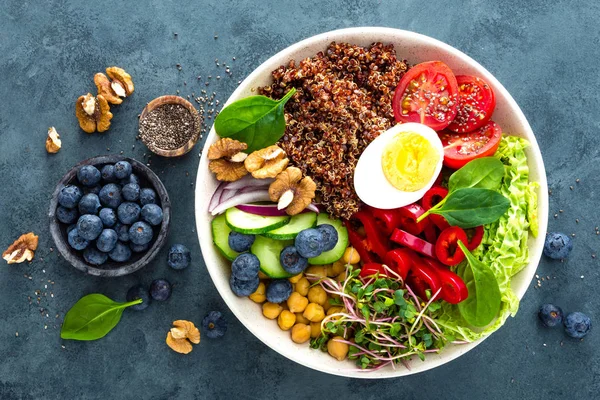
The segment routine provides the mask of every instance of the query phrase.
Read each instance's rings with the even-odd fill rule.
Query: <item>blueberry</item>
[[[322,253],[323,249],[323,236],[319,230],[311,228],[302,231],[298,234],[295,240],[295,246],[299,254],[305,258],[309,258],[316,257]]]
[[[171,293],[171,284],[167,280],[161,279],[156,279],[151,283],[150,290],[150,294],[153,299],[157,301],[165,301],[170,297]]]
[[[78,216],[78,212],[77,209],[73,208],[72,209],[66,208],[62,206],[58,206],[56,210],[56,218],[61,222],[65,224],[69,224],[73,223],[77,220]]]
[[[130,225],[126,225],[121,223],[122,222],[117,221],[114,226],[113,228],[117,233],[119,241],[125,242],[129,242],[129,233]]]
[[[255,240],[255,235],[251,235],[239,233],[234,231],[230,231],[228,239],[229,247],[237,252],[244,252],[249,251],[251,247]]]
[[[141,253],[147,251],[150,246],[149,242],[143,245],[139,245],[132,243],[129,244],[131,250],[136,253]]]
[[[128,184],[135,184],[139,186],[140,186],[140,181],[136,174],[132,174],[125,178],[119,181],[119,183],[123,186],[127,185]]]
[[[120,204],[117,210],[117,213],[119,221],[124,224],[131,224],[139,220],[140,216],[141,210],[140,206],[136,203],[130,202],[124,202]]]
[[[126,298],[127,302],[129,302],[140,299],[142,300],[142,303],[131,306],[130,308],[134,310],[139,311],[146,309],[151,303],[151,298],[148,289],[143,286],[144,285],[139,284],[130,288],[127,293]]]
[[[76,207],[83,195],[82,191],[79,187],[72,185],[68,185],[60,189],[57,197],[58,203],[62,206],[69,209]]]
[[[570,237],[562,233],[558,232],[553,232],[547,234],[544,245],[543,251],[545,255],[553,259],[562,259],[566,258],[569,254],[573,247],[572,241]]]
[[[271,281],[267,288],[266,293],[266,297],[268,302],[275,303],[280,303],[288,299],[292,292],[292,286],[288,279],[277,279]]]
[[[84,250],[83,255],[84,260],[88,263],[94,265],[98,266],[107,261],[108,255],[91,246],[89,246]]]
[[[109,252],[109,256],[113,261],[120,262],[127,262],[130,258],[132,253],[130,248],[124,243],[118,240],[115,246],[112,251]]]
[[[203,334],[209,338],[213,339],[223,337],[227,329],[227,322],[222,315],[221,312],[215,311],[211,311],[203,318],[202,323],[202,330]]]
[[[540,308],[538,313],[538,317],[539,317],[543,325],[547,327],[553,327],[559,325],[563,322],[563,312],[561,308],[550,304],[543,304]]]
[[[117,216],[113,208],[102,208],[99,213],[99,216],[104,226],[104,227],[111,228],[117,223]]]
[[[287,246],[281,251],[280,256],[280,262],[285,271],[292,274],[296,275],[302,272],[307,268],[308,264],[308,260],[300,255],[297,250],[294,246]]]
[[[148,243],[152,240],[153,235],[153,231],[150,225],[142,221],[138,221],[131,226],[129,230],[129,237],[131,242],[138,245],[144,245]]]
[[[109,183],[102,188],[99,194],[100,201],[103,206],[115,209],[122,203],[121,189],[118,185],[113,183]]]
[[[191,261],[191,254],[187,247],[181,244],[174,244],[169,250],[168,258],[167,262],[170,268],[179,270],[184,269],[188,267]]]
[[[103,227],[102,222],[98,216],[94,215],[87,214],[81,216],[78,220],[77,225],[77,229],[81,237],[87,240],[95,240],[99,236],[102,231]]]
[[[259,285],[260,279],[256,275],[255,279],[249,280],[240,280],[231,275],[230,280],[230,287],[235,295],[241,297],[245,297],[255,292]]]
[[[332,225],[328,224],[324,224],[317,226],[317,230],[321,232],[323,238],[323,242],[322,246],[324,251],[329,251],[333,249],[336,245],[338,241],[338,233],[336,229]]]
[[[130,163],[126,161],[120,161],[115,164],[115,177],[118,179],[124,179],[130,176],[132,172],[132,167]]]
[[[116,182],[115,171],[115,166],[110,164],[106,164],[108,165],[103,166],[101,170],[101,176],[104,181],[108,183],[115,182]]]
[[[236,279],[243,280],[251,280],[255,279],[258,275],[260,264],[260,262],[256,256],[250,253],[243,253],[238,255],[232,263],[232,274]]]
[[[97,214],[101,207],[99,199],[97,195],[92,193],[88,193],[82,197],[78,205],[79,212],[83,215],[84,214]]]
[[[96,242],[96,247],[101,251],[106,253],[110,252],[114,249],[118,239],[117,233],[111,229],[104,229],[98,238]]]
[[[147,204],[142,207],[141,214],[142,219],[149,223],[151,225],[156,226],[161,224],[163,219],[163,213],[162,208],[155,204]]]
[[[582,338],[588,334],[592,327],[592,323],[590,317],[580,312],[574,312],[567,315],[564,321],[565,332],[570,336],[578,339]]]
[[[89,246],[90,242],[80,236],[76,227],[67,233],[68,241],[68,242],[71,247],[76,250],[82,250]]]
[[[153,189],[149,188],[142,188],[140,192],[140,196],[139,200],[142,205],[142,206],[148,204],[156,204],[156,197],[157,199],[156,193]]]
[[[96,186],[89,187],[85,187],[84,190],[84,194],[88,194],[90,193],[94,194],[99,195],[100,191],[102,187],[101,185],[94,185]]]
[[[122,195],[125,200],[134,202],[139,200],[140,190],[140,189],[139,185],[131,183],[129,183],[124,185],[122,191]]]
[[[85,165],[81,167],[77,172],[77,176],[78,180],[82,185],[90,187],[97,185],[101,179],[101,174],[99,170],[95,166],[91,165]]]

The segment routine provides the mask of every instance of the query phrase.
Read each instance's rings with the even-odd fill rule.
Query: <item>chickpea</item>
[[[334,314],[343,312],[343,307],[338,306],[334,306],[328,309],[326,315],[328,316]],[[336,316],[331,318],[332,320],[336,320],[340,318],[339,316]]]
[[[301,295],[297,292],[293,292],[287,300],[287,304],[290,311],[294,313],[303,312],[307,306],[309,302],[307,298]]]
[[[267,318],[272,320],[277,318],[283,310],[283,306],[282,308],[281,305],[274,303],[267,302],[262,305],[263,311],[263,315]]]
[[[281,330],[287,330],[291,329],[294,325],[296,321],[296,315],[288,310],[283,310],[279,315],[277,322]]]
[[[342,272],[346,270],[346,264],[341,260],[337,260],[339,261],[334,262],[331,267],[331,275],[327,276],[334,277],[338,275]],[[328,272],[329,274],[329,270],[328,268]]]
[[[291,335],[292,341],[299,344],[307,342],[311,336],[311,327],[303,323],[296,323],[292,328]]]
[[[268,276],[261,271],[259,269],[258,275],[259,279],[263,280],[266,279],[271,279]]]
[[[288,280],[293,284],[296,284],[299,280],[303,278],[303,273],[299,273],[301,274],[298,274],[289,278]]]
[[[345,251],[343,256],[342,259],[344,263],[356,264],[360,261],[360,257],[357,251],[352,247],[348,247]]]
[[[327,349],[329,354],[333,357],[339,361],[344,360],[348,354],[349,348],[348,344],[341,342],[337,340],[344,340],[344,338],[340,336],[336,336],[327,342]]]
[[[327,312],[332,306],[329,300],[329,298],[327,298],[325,302],[322,306],[325,312]]]
[[[256,291],[250,295],[249,296],[250,299],[256,303],[262,303],[266,301],[266,297],[265,293],[266,289],[265,284],[261,282],[258,287]]]
[[[345,270],[344,272],[340,273],[335,279],[336,281],[341,282],[345,281],[347,277],[347,274]]]
[[[306,319],[303,315],[302,312],[297,312],[296,315],[296,322],[308,325],[310,324],[310,320]]]
[[[318,276],[319,278],[323,278],[327,277],[327,266],[315,265],[309,267],[305,270],[305,274],[310,274]]]
[[[321,322],[311,322],[310,325],[311,331],[311,335],[310,333],[311,338],[316,338],[320,336],[322,331],[321,330]]]
[[[303,313],[303,316],[312,322],[319,322],[325,317],[325,313],[323,308],[321,305],[314,303],[310,303],[306,308]]]
[[[307,296],[309,290],[310,284],[310,283],[307,278],[303,277],[295,284],[295,291],[299,293],[299,294],[303,296]]]
[[[312,303],[316,303],[322,306],[324,305],[327,300],[327,293],[322,287],[317,285],[310,288],[308,292],[308,300]]]

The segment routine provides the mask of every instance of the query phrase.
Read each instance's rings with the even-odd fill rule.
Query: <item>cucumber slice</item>
[[[232,207],[225,212],[226,222],[231,229],[237,232],[245,234],[261,234],[281,227],[289,223],[291,217],[287,216],[270,217],[253,214],[242,211],[234,207]]]
[[[280,252],[286,247],[293,244],[293,240],[282,241],[269,238],[262,236],[257,236],[251,248],[251,253],[255,255],[260,261],[260,267],[261,271],[271,278],[287,278],[293,275],[284,270],[280,263]]]
[[[347,229],[339,219],[330,219],[327,213],[320,213],[317,218],[317,226],[323,224],[329,224],[333,226],[338,233],[338,241],[335,247],[331,250],[323,253],[318,256],[308,260],[310,265],[320,265],[329,264],[339,260],[343,255],[345,250],[348,246],[349,241]]]
[[[229,233],[232,231],[226,223],[226,219],[223,213],[212,220],[212,228],[213,242],[219,251],[228,259],[232,261],[240,254],[232,249],[230,247],[228,243]]]
[[[317,214],[312,212],[295,215],[291,218],[289,223],[277,229],[264,233],[264,236],[274,239],[281,240],[286,240],[293,239],[303,230],[316,226],[317,218]]]

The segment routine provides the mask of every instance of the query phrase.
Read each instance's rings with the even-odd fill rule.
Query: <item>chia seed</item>
[[[189,141],[192,137],[196,129],[194,119],[191,113],[184,106],[177,104],[164,104],[151,111],[141,120],[139,134],[144,143],[152,150],[158,149],[167,150],[174,150],[179,148]]]

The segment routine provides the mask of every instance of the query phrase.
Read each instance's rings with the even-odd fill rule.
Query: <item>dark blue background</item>
[[[538,325],[536,310],[542,302],[555,302],[568,311],[580,310],[598,318],[598,260],[593,257],[600,241],[594,230],[599,223],[595,196],[599,181],[598,62],[600,58],[600,7],[596,1],[517,0],[436,2],[430,1],[304,1],[300,2],[204,1],[4,1],[0,11],[0,247],[2,251],[20,234],[33,231],[41,236],[34,262],[0,267],[0,398],[100,399],[283,398],[445,399],[594,398],[600,389],[599,332],[593,331],[583,342],[568,340],[560,329],[547,331]],[[193,251],[193,265],[182,273],[168,269],[163,250],[155,262],[132,276],[111,280],[87,277],[70,267],[52,248],[46,217],[50,194],[59,178],[79,160],[101,154],[123,154],[148,162],[146,147],[136,140],[137,115],[146,103],[161,94],[192,94],[206,88],[224,102],[242,78],[276,52],[304,38],[335,28],[373,25],[408,29],[442,40],[472,56],[500,80],[519,103],[536,133],[546,164],[551,191],[549,229],[576,234],[573,255],[564,263],[542,260],[537,273],[555,278],[527,291],[518,315],[473,352],[433,371],[406,378],[382,381],[361,381],[328,376],[294,364],[263,345],[239,324],[220,299],[202,262],[194,225],[194,184],[200,146],[184,157],[174,160],[151,157],[150,165],[164,181],[173,201],[173,222],[169,243],[184,242]],[[164,276],[175,285],[172,299],[140,313],[127,311],[118,327],[103,340],[86,343],[60,340],[59,331],[64,313],[85,293],[100,292],[122,301],[128,287]],[[136,93],[114,109],[113,127],[105,134],[86,135],[79,128],[73,112],[75,98],[94,89],[93,74],[113,64],[123,67],[134,77]],[[163,342],[173,319],[199,320],[212,309],[223,310],[230,323],[226,338],[214,342],[205,337],[189,356],[176,355]],[[47,128],[55,125],[63,140],[63,149],[56,155],[46,155],[44,144]],[[222,61],[231,66],[233,77],[225,75]],[[37,305],[35,291],[41,290],[41,305]],[[212,74],[208,88],[202,83]]]

